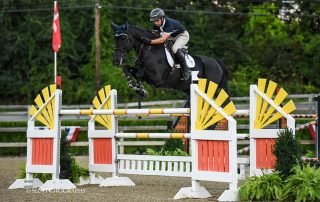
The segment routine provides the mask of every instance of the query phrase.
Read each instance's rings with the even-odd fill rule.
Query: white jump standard
[[[28,120],[27,141],[27,150],[26,173],[26,179],[17,179],[8,189],[25,188],[39,188],[41,191],[57,189],[73,189],[77,187],[67,179],[59,179],[60,167],[60,153],[61,121],[59,118],[59,114],[61,107],[62,92],[54,85],[50,85],[50,91],[48,87],[42,90],[42,97],[40,93],[36,98],[35,101],[38,107],[38,110],[32,105],[29,112],[32,117]],[[34,173],[52,173],[52,180],[46,181],[44,185],[39,179],[33,177]],[[37,130],[35,127],[35,119],[37,119],[49,128],[51,130]]]

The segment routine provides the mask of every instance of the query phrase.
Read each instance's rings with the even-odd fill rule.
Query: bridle
[[[114,48],[115,51],[119,51],[121,54],[121,56],[125,62],[127,58],[127,50],[118,48]],[[126,36],[127,39],[131,40],[131,39],[127,33],[119,33],[121,34],[116,33],[115,36],[115,38],[117,38],[121,36]]]
[[[137,59],[139,59],[143,49],[144,45],[144,43],[142,43],[139,48],[137,56],[135,57],[131,60],[132,62],[133,63],[138,64],[136,63],[141,63],[142,60],[147,54],[151,48],[151,46],[149,46],[149,47],[145,54],[141,57],[140,61]],[[128,57],[128,51],[124,49],[118,48],[114,48],[114,50],[119,51],[121,54],[122,59],[123,57],[123,61],[126,62],[130,63],[130,61]],[[126,36],[128,41],[133,42],[132,36],[127,32],[123,33],[117,34],[116,32],[115,38],[122,36]],[[124,64],[126,63],[122,63]]]
[[[127,51],[125,49],[115,48],[114,49],[114,50],[119,51],[121,54],[122,59],[123,57],[123,61],[126,61],[127,59]]]

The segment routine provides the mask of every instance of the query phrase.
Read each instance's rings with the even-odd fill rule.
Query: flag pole
[[[57,69],[57,53],[58,52],[54,51],[54,83],[56,83]],[[56,7],[57,1],[54,1],[54,11],[55,13],[55,9]]]
[[[57,53],[58,52],[54,51],[54,83],[56,83],[57,68]],[[54,12],[56,7],[57,1],[54,1]]]
[[[58,82],[56,81],[57,75],[57,52],[54,52],[54,83]]]

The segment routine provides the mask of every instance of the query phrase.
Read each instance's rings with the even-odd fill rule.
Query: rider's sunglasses
[[[161,20],[162,19],[158,19],[154,20],[154,22],[160,22]]]

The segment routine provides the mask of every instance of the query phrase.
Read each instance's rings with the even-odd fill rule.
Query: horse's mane
[[[152,39],[156,38],[155,37],[155,35],[150,31],[144,28],[134,25],[132,25],[128,24],[128,32],[134,35],[137,35],[137,37],[146,37]]]

